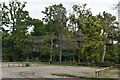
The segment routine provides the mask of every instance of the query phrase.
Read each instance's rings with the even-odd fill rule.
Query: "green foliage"
[[[47,25],[47,29],[49,29],[50,34],[52,32],[53,33],[54,32],[56,34],[60,32],[62,30],[63,30],[66,25],[66,19],[67,21],[66,14],[66,8],[61,4],[57,5],[53,5],[45,8],[45,9],[46,10],[41,12],[46,15],[45,16],[43,19],[44,23],[45,21]]]
[[[111,14],[104,11],[103,14],[101,14],[97,15],[98,18],[102,27],[103,27],[103,30],[102,35],[106,36],[107,35],[111,35],[111,34],[114,30],[118,28],[118,26],[115,26],[119,24],[115,21],[116,19],[116,17],[112,15]]]
[[[119,50],[120,52],[119,47],[120,45],[118,44],[113,44],[115,45],[107,46],[106,59],[106,61],[109,62],[110,61],[112,63],[118,63],[119,65],[119,54],[120,56]]]
[[[103,63],[99,62],[101,63],[96,63],[97,66],[104,67],[109,67],[114,66],[116,65],[112,62],[105,62]]]
[[[84,61],[88,60],[86,61],[93,62],[100,62],[101,58],[101,55],[102,51],[101,46],[103,45],[102,42],[98,41],[88,41],[88,42],[84,44],[84,46],[82,50],[82,57],[84,60]]]
[[[27,11],[23,10],[25,6],[26,2],[25,1],[22,5],[22,3],[18,1],[11,1],[10,0],[9,5],[4,4],[6,3],[1,4],[2,12],[2,26],[8,27],[9,29],[10,30],[5,30],[3,27],[3,33],[2,31],[3,35],[2,39],[3,41],[3,59],[14,60],[21,60],[23,57],[25,53],[23,52],[25,52],[24,49],[27,44],[26,43],[27,38],[30,37],[27,30],[29,29],[30,25],[29,23],[31,19],[29,16],[29,13]]]
[[[28,67],[30,66],[30,63],[25,63],[25,66]]]
[[[92,13],[85,3],[83,4],[73,5],[72,10],[74,11],[67,16],[67,11],[65,7],[61,4],[56,5],[56,4],[45,8],[45,9],[46,10],[41,12],[45,15],[42,20],[38,19],[33,19],[29,16],[29,12],[25,10],[24,10],[26,3],[27,2],[20,2],[15,0],[9,2],[9,5],[4,4],[6,3],[1,4],[1,11],[2,18],[0,18],[2,22],[2,26],[5,26],[9,28],[9,31],[4,28],[2,28],[2,37],[3,45],[2,43],[3,55],[3,59],[11,61],[18,60],[37,58],[46,61],[52,61],[52,59],[58,61],[59,58],[60,60],[60,51],[62,52],[62,56],[64,59],[62,60],[67,60],[75,62],[78,61],[84,62],[88,62],[99,63],[101,60],[102,55],[103,51],[103,47],[105,43],[106,39],[107,41],[109,39],[105,36],[112,36],[116,41],[120,42],[118,26],[115,25],[119,24],[116,22],[116,17],[106,12],[102,12],[104,13],[93,17]],[[108,62],[119,63],[118,59],[119,59],[118,55],[120,55],[118,50],[119,44],[115,44],[113,45],[107,46],[106,54],[105,57],[105,61]],[[40,42],[40,44],[35,44],[31,41],[33,36],[39,36],[42,38]],[[34,52],[32,48],[36,45],[40,45],[36,47],[39,49],[38,52]],[[28,30],[31,27],[33,27],[33,31],[29,33]],[[110,63],[106,63],[104,64],[108,64]],[[55,46],[58,45],[58,47]]]
[[[48,34],[47,33],[47,28],[43,22],[41,20],[37,19],[33,19],[31,24],[34,26],[33,31],[31,34],[34,36],[40,36]]]

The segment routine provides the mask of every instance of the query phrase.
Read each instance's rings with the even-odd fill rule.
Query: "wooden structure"
[[[113,44],[113,40],[114,40],[112,36],[107,36],[108,39],[106,41],[106,45],[112,45]]]
[[[105,75],[103,74],[106,73],[112,69],[112,65],[111,67],[103,68],[104,69],[99,69],[95,71],[95,77],[99,77],[103,75],[101,74]]]

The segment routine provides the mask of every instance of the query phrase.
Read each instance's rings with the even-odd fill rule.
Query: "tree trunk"
[[[52,62],[53,56],[52,51],[53,53],[53,38],[52,36],[51,43],[51,51],[50,58],[50,62]]]
[[[73,64],[75,61],[74,55],[73,54]]]
[[[59,36],[60,43],[59,47],[60,51],[59,58],[59,62],[62,62],[62,31]]]
[[[78,52],[77,50],[78,54],[78,62],[80,62],[80,42],[78,40]]]
[[[105,57],[106,53],[106,44],[104,44],[104,46],[102,58],[102,62],[104,62]]]
[[[59,56],[59,62],[62,62],[62,50],[60,50],[60,56],[59,54],[60,58]]]
[[[78,52],[78,60],[76,61],[80,62],[80,53],[79,48],[77,52]]]

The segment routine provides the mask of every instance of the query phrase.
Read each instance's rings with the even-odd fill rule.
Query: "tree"
[[[78,57],[78,62],[80,62],[80,55],[81,57],[80,53],[81,55],[81,50],[80,50],[82,46],[81,40],[79,40],[85,38],[83,37],[84,35],[82,32],[83,26],[84,28],[84,23],[83,23],[87,17],[91,16],[92,14],[89,8],[88,10],[86,7],[86,4],[81,4],[83,5],[78,4],[80,5],[73,5],[72,9],[73,7],[73,12],[74,13],[70,14],[69,21],[70,19],[70,24],[69,25],[73,32],[75,36],[75,41],[77,41],[77,51],[76,49]]]
[[[102,42],[104,38],[105,37],[101,35],[102,26],[101,25],[99,19],[95,16],[89,16],[91,17],[87,17],[84,22],[84,24],[83,22],[84,26],[82,30],[82,34],[83,32],[85,36],[86,34],[86,40],[88,41],[85,42],[83,47],[82,52],[83,60],[84,58],[86,62],[87,59],[87,61],[92,62],[100,62],[101,50],[101,46],[103,45]]]
[[[1,4],[2,6],[1,5],[2,13],[2,25],[6,25],[4,26],[11,28],[12,30],[10,31],[14,32],[15,31],[17,26],[25,26],[29,24],[26,22],[30,22],[27,20],[31,19],[29,16],[29,15],[28,11],[23,10],[25,7],[26,2],[25,1],[22,5],[22,3],[18,1],[10,1],[8,7],[5,3]]]
[[[62,49],[62,33],[66,26],[66,9],[62,6],[64,5],[60,4],[58,5],[54,5],[47,7],[46,7],[45,11],[43,11],[41,12],[45,14],[45,18],[42,19],[46,22],[47,26],[49,29],[50,30],[48,34],[50,35],[54,35],[59,37],[56,39],[58,39],[60,43],[59,42],[60,56],[59,60],[61,63],[62,59],[62,55],[61,57]],[[54,39],[52,37],[51,44],[51,46]],[[51,54],[52,56],[52,52],[51,50]],[[52,45],[51,48],[52,50]]]
[[[41,36],[46,35],[48,31],[47,30],[46,26],[41,20],[37,19],[32,19],[32,23],[31,23],[34,27],[33,28],[33,32],[30,33],[34,36]]]
[[[103,29],[101,34],[105,37],[106,37],[104,40],[104,46],[102,58],[102,62],[104,62],[105,57],[106,53],[105,55],[106,51],[106,43],[105,43],[107,39],[107,36],[112,36],[113,38],[112,34],[115,30],[116,28],[117,30],[117,25],[116,27],[117,22],[115,21],[116,19],[116,17],[111,15],[111,14],[108,13],[104,11],[103,14],[100,14],[96,17],[98,17],[101,25],[102,25]]]
[[[4,41],[4,40],[8,39],[7,40],[10,41],[11,45],[10,44],[11,49],[9,48],[10,50],[6,53],[11,53],[11,55],[15,56],[15,55],[17,56],[16,52],[17,54],[18,52],[18,54],[23,56],[25,45],[25,40],[29,37],[28,35],[28,31],[27,31],[30,26],[31,18],[30,19],[28,11],[24,10],[26,2],[23,2],[23,5],[21,2],[14,0],[16,1],[12,0],[14,1],[10,1],[9,4],[10,5],[7,5],[4,3],[1,4],[2,16],[1,23],[2,21],[2,26],[8,27],[9,29],[8,35],[7,37],[3,37],[3,41],[5,44],[6,44],[6,40],[5,42]],[[8,42],[6,46],[3,46],[7,48],[9,44]]]

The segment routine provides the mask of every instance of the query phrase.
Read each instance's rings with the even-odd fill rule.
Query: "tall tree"
[[[116,19],[116,17],[112,15],[111,14],[104,11],[103,14],[100,14],[96,17],[98,17],[101,25],[102,25],[103,29],[101,34],[105,37],[106,37],[106,39],[104,39],[104,46],[102,60],[100,61],[104,62],[105,57],[106,53],[106,48],[107,46],[106,45],[107,36],[112,36],[113,38],[112,34],[115,30],[116,28],[117,30],[117,25],[116,27],[117,22],[115,21]]]
[[[80,50],[82,46],[81,47],[82,44],[80,39],[82,39],[84,35],[82,32],[83,26],[84,28],[84,24],[83,23],[86,18],[92,15],[91,11],[89,11],[91,10],[86,8],[86,4],[81,4],[83,5],[78,4],[80,5],[73,5],[72,9],[73,7],[73,12],[74,13],[70,14],[69,20],[70,18],[70,24],[69,25],[73,32],[75,36],[75,40],[77,41],[77,51],[76,49],[78,57],[78,62],[80,62],[80,55],[81,57],[80,53],[81,55],[81,50]]]
[[[95,16],[89,16],[91,17],[87,17],[84,22],[84,24],[83,22],[84,26],[82,30],[82,34],[83,32],[85,36],[86,34],[86,37],[87,41],[86,41],[82,50],[82,53],[83,59],[89,60],[87,61],[91,62],[100,62],[100,58],[99,58],[101,55],[101,50],[102,42],[104,38],[105,37],[101,35],[102,25],[101,27],[99,19]]]
[[[41,12],[45,14],[45,18],[42,19],[46,22],[46,23],[48,27],[50,30],[49,34],[51,35],[55,35],[58,36],[59,43],[60,55],[59,61],[61,62],[62,60],[62,55],[61,57],[62,51],[62,33],[66,26],[66,11],[65,6],[64,8],[62,4],[58,4],[60,5],[54,5],[47,7],[46,7],[45,11]],[[51,46],[52,44],[53,40],[52,42],[53,38],[51,41]],[[52,56],[52,52],[51,50],[51,54]]]
[[[21,53],[24,53],[25,41],[28,37],[28,28],[30,27],[31,17],[30,19],[28,11],[24,10],[26,2],[21,3],[21,2],[14,0],[11,1],[10,0],[8,5],[5,4],[7,3],[2,3],[1,6],[2,13],[0,14],[2,14],[2,18],[1,23],[2,21],[2,26],[8,27],[9,29],[9,36],[3,38],[3,40],[6,38],[8,38],[9,41],[11,41],[11,48],[9,52],[9,53],[17,55],[17,54],[14,53],[19,53],[21,55],[22,55]],[[4,46],[7,47],[7,46],[8,45]]]
[[[30,22],[27,20],[31,19],[29,16],[29,15],[28,11],[26,11],[24,10],[26,2],[25,2],[22,4],[21,2],[14,0],[12,1],[10,1],[8,7],[5,3],[1,4],[2,6],[1,5],[2,13],[2,25],[6,25],[5,26],[10,28],[12,32],[15,31],[17,26],[25,26],[29,24],[26,22]]]

